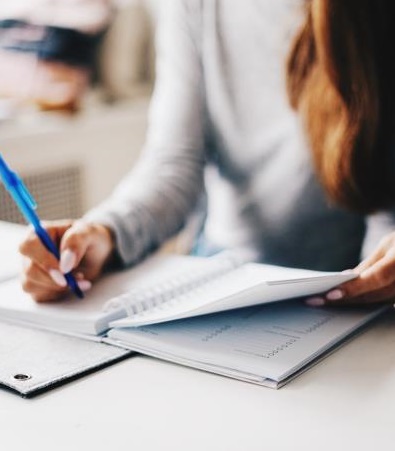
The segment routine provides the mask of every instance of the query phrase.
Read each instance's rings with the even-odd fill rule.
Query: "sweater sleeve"
[[[181,229],[196,204],[203,187],[203,173],[205,162],[204,137],[204,93],[198,35],[198,25],[199,15],[193,9],[193,1],[171,0],[166,7],[158,26],[157,41],[157,79],[150,108],[148,132],[145,146],[141,158],[129,174],[123,179],[110,198],[100,205],[86,214],[85,219],[108,226],[114,233],[118,252],[123,264],[128,265],[139,260]]]

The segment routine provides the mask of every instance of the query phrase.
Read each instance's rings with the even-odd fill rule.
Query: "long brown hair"
[[[395,157],[391,157],[391,132],[395,138],[394,121],[395,102],[394,95],[395,74],[392,61],[395,57],[395,17],[392,12],[393,4],[390,0],[308,0],[306,4],[306,20],[295,40],[289,55],[287,70],[288,92],[292,106],[300,112],[304,120],[312,151],[317,173],[329,197],[333,202],[359,212],[367,213],[395,205]]]

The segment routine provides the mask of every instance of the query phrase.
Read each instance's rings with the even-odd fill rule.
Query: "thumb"
[[[65,274],[70,272],[78,266],[85,255],[89,246],[91,243],[91,235],[89,232],[89,228],[87,225],[80,223],[76,223],[66,231],[61,240],[60,247],[61,255],[59,267],[61,272]]]

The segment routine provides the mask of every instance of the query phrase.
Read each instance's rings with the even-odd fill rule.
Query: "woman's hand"
[[[114,239],[109,229],[99,224],[88,224],[81,221],[58,221],[45,223],[45,227],[51,237],[60,249],[61,255],[60,262],[50,253],[46,249],[33,231],[28,236],[20,246],[20,251],[24,258],[24,264],[22,285],[24,290],[28,293],[38,302],[52,301],[59,298],[69,291],[64,275],[72,270],[82,291],[90,290],[92,280],[98,277],[114,252]]]
[[[356,273],[358,277],[327,293],[325,297],[316,297],[306,301],[308,305],[314,306],[335,304],[338,305],[363,304],[387,302],[394,302],[395,298],[395,231],[383,238],[374,252],[366,259],[359,264],[352,272]]]

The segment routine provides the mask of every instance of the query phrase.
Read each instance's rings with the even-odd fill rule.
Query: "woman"
[[[354,269],[359,277],[323,297],[310,300],[310,304],[372,302],[388,301],[395,293],[395,218],[390,209],[394,207],[395,195],[391,141],[392,136],[393,73],[389,58],[392,39],[392,13],[388,1],[298,0],[210,0],[170,0],[158,38],[158,79],[152,103],[147,143],[142,159],[109,200],[77,222],[68,221],[51,224],[47,227],[62,249],[61,267],[42,247],[33,234],[22,244],[21,251],[27,258],[24,287],[38,302],[54,299],[66,291],[63,273],[74,270],[85,290],[112,260],[128,265],[138,261],[182,228],[206,191],[206,217],[198,241],[199,252],[237,246],[253,249],[262,262],[324,270]]]

